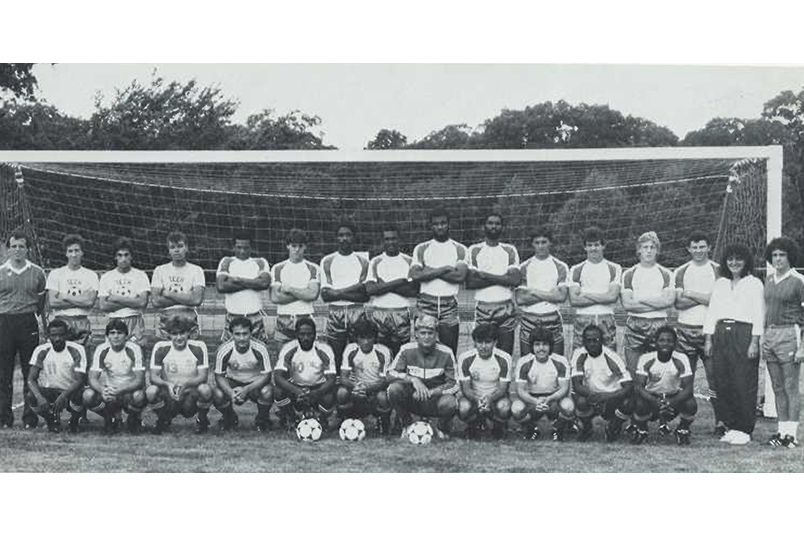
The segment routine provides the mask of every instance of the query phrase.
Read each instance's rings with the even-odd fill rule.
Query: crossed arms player
[[[149,348],[150,342],[145,334],[145,326],[143,316],[143,311],[147,305],[151,288],[148,277],[143,271],[133,267],[133,247],[131,241],[124,237],[119,237],[113,244],[112,248],[116,264],[116,268],[102,275],[100,279],[98,304],[101,310],[108,313],[108,320],[119,319],[126,324],[129,342],[136,343],[142,348]]]

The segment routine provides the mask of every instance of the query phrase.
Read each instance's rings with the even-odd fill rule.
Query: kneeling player
[[[435,430],[436,436],[440,439],[448,439],[451,421],[457,412],[457,408],[454,354],[448,346],[436,342],[436,329],[437,321],[434,317],[423,315],[416,319],[414,332],[416,341],[402,346],[391,367],[389,375],[394,381],[388,388],[389,401],[404,425],[411,424],[411,413],[422,416],[439,418],[439,423]]]
[[[167,429],[174,417],[180,414],[187,419],[197,414],[195,433],[205,433],[209,427],[208,412],[212,402],[212,390],[208,383],[208,356],[206,344],[202,341],[188,340],[194,323],[186,317],[174,316],[165,321],[165,329],[171,340],[157,342],[153,349],[150,364],[150,385],[146,391],[147,402],[157,411],[158,418],[154,433],[160,434]]]
[[[376,344],[377,330],[375,325],[362,318],[353,325],[356,342],[347,345],[343,353],[339,383],[337,390],[338,413],[341,418],[361,418],[367,415],[376,415],[378,428],[382,435],[388,435],[390,431],[390,418],[391,410],[386,390],[388,385],[387,374],[392,358],[389,349],[384,345]]]
[[[141,347],[129,339],[128,324],[121,318],[112,318],[106,326],[106,341],[97,347],[94,353],[88,379],[89,386],[83,392],[83,404],[88,408],[104,417],[104,433],[116,433],[120,426],[123,408],[129,415],[125,425],[130,432],[139,432],[142,426],[141,413],[146,406],[144,368]]]
[[[620,436],[624,422],[628,419],[631,412],[629,401],[632,380],[624,362],[617,353],[603,346],[603,331],[595,325],[589,325],[582,332],[583,347],[576,349],[573,353],[571,362],[572,374],[572,384],[577,417],[581,419],[582,425],[579,440],[585,440],[592,436],[592,420],[596,414],[606,419],[606,439],[611,442]]]
[[[670,326],[663,326],[658,329],[655,342],[657,351],[644,354],[638,360],[634,381],[636,403],[634,413],[637,429],[631,443],[638,444],[644,442],[648,435],[648,422],[656,419],[660,420],[659,432],[664,435],[670,434],[670,430],[667,424],[679,415],[680,421],[676,431],[678,445],[689,444],[690,426],[697,411],[697,404],[693,395],[694,377],[687,355],[675,351],[678,336]]]
[[[515,376],[516,380],[516,398],[512,405],[513,418],[524,428],[526,438],[537,439],[540,434],[537,423],[544,415],[552,421],[552,440],[563,441],[565,431],[573,423],[575,406],[569,393],[570,369],[569,363],[563,355],[553,353],[554,337],[552,331],[538,326],[530,334],[528,346],[532,353],[521,357],[518,362]]]
[[[458,379],[461,392],[458,401],[458,417],[468,425],[467,434],[469,438],[478,438],[480,429],[485,426],[487,419],[492,419],[492,436],[500,440],[505,436],[507,421],[511,413],[511,402],[508,396],[508,390],[510,385],[512,364],[510,355],[496,346],[498,328],[492,323],[483,323],[476,326],[472,333],[475,348],[462,353],[458,360]]]
[[[214,405],[223,415],[222,426],[223,430],[230,430],[238,425],[238,417],[232,405],[242,405],[249,399],[257,404],[257,414],[254,424],[256,431],[265,431],[270,428],[269,411],[274,398],[270,381],[271,367],[267,347],[252,337],[252,324],[249,318],[242,316],[232,318],[229,328],[232,339],[221,345],[217,353],[215,369],[215,381],[217,386],[213,392]]]
[[[274,400],[278,408],[281,425],[294,429],[300,415],[306,417],[315,416],[323,427],[327,426],[328,419],[335,409],[335,388],[336,371],[333,352],[328,344],[316,340],[316,326],[311,317],[302,317],[295,324],[296,339],[285,344],[280,352],[275,369],[275,379]]]
[[[68,324],[57,318],[48,325],[48,342],[39,346],[34,350],[30,363],[31,367],[27,379],[29,387],[27,402],[37,413],[45,419],[49,432],[59,433],[61,429],[60,415],[63,409],[68,409],[71,414],[69,429],[72,433],[78,431],[79,419],[83,409],[81,402],[81,388],[84,384],[87,366],[85,351],[82,345],[68,340]]]

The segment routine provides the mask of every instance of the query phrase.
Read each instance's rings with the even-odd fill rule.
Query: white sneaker
[[[729,444],[734,445],[744,445],[748,444],[751,440],[750,435],[744,432],[739,431],[735,431],[735,434],[729,442]]]
[[[731,443],[735,436],[735,434],[739,431],[735,430],[729,430],[724,433],[724,434],[720,439],[719,441],[722,442]]]

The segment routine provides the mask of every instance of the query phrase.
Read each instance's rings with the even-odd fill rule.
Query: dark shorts
[[[325,329],[325,335],[326,339],[332,341],[334,340],[354,342],[353,327],[360,319],[365,317],[364,309],[362,304],[355,304],[346,306],[330,305]]]
[[[260,341],[267,342],[264,321],[266,314],[262,311],[247,315],[240,315],[232,314],[227,312],[225,316],[225,326],[221,336],[221,342],[225,342],[232,339],[231,328],[231,322],[236,318],[246,317],[251,321],[252,325],[251,336],[255,339]]]
[[[483,323],[494,323],[500,332],[512,332],[516,329],[517,321],[516,308],[512,300],[508,300],[501,302],[477,302],[475,310],[475,325]]]
[[[633,373],[636,367],[639,358],[642,354],[655,351],[655,338],[657,330],[668,323],[667,318],[651,318],[635,317],[628,315],[626,322],[626,326],[623,343],[626,364],[628,371]]]
[[[370,308],[366,310],[366,318],[374,324],[378,332],[378,342],[385,344],[391,343],[391,346],[399,346],[410,341],[411,333],[411,316],[409,308],[382,309],[383,308]]]
[[[444,297],[437,297],[426,294],[420,294],[417,303],[418,314],[428,315],[437,319],[439,325],[448,326],[455,326],[459,325],[458,306],[457,300],[454,296]]]
[[[705,360],[704,348],[705,338],[702,330],[702,326],[693,326],[679,323],[676,328],[677,336],[678,334],[677,350],[685,354],[691,362],[691,366],[694,367],[698,360]]]
[[[573,351],[583,346],[582,335],[584,329],[590,325],[596,325],[603,331],[603,344],[607,347],[616,351],[616,326],[614,314],[586,315],[588,314],[576,314],[573,323]]]
[[[562,318],[559,312],[555,312],[544,314],[539,314],[523,312],[520,317],[520,351],[521,355],[526,355],[532,352],[532,348],[529,348],[529,337],[533,330],[537,328],[543,328],[548,330],[553,334],[554,340],[553,352],[564,356],[564,339]]]
[[[159,340],[170,340],[170,336],[165,330],[165,325],[170,318],[177,317],[181,317],[190,320],[192,326],[190,333],[190,338],[196,338],[200,332],[200,327],[197,313],[192,309],[174,309],[170,310],[162,311],[158,314],[158,324],[156,330],[156,335]]]

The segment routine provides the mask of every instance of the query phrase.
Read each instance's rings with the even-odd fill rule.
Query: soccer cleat
[[[377,421],[377,430],[381,436],[388,436],[391,434],[391,430],[390,413],[385,415],[380,415]]]
[[[606,440],[610,442],[614,441],[619,438],[623,430],[623,421],[617,418],[612,418],[607,424],[605,428],[605,432]],[[636,427],[635,425],[632,426]]]
[[[506,437],[506,428],[505,423],[494,423],[493,428],[492,426],[491,434],[494,439],[501,440]]]
[[[638,429],[633,435],[631,440],[631,444],[638,445],[644,443],[648,438],[649,434],[647,430]]]
[[[578,440],[583,442],[591,438],[593,434],[593,428],[591,424],[583,424],[580,431],[578,435]]]
[[[113,435],[118,433],[119,429],[120,421],[114,417],[109,416],[104,418],[104,427],[103,431],[104,435]]]
[[[196,418],[196,426],[194,432],[196,434],[202,434],[206,433],[209,427],[209,421],[206,415]]]
[[[780,433],[775,433],[777,434],[773,434],[767,444],[770,446],[775,447],[779,447],[784,446],[783,443],[783,439]]]
[[[128,432],[132,434],[138,434],[142,432],[143,428],[141,417],[138,415],[130,414],[126,420],[125,425]]]
[[[782,446],[786,447],[791,449],[796,448],[800,445],[799,444],[796,438],[791,435],[787,434],[782,440]]]
[[[577,419],[575,419],[567,426],[566,433],[572,435],[577,435],[581,433],[581,427],[579,424]]]
[[[671,434],[671,430],[667,423],[668,422],[661,422],[661,423],[658,428],[658,433],[663,436],[666,436]]]
[[[80,428],[79,426],[80,420],[80,416],[76,414],[71,416],[69,421],[68,428],[69,432],[74,434],[80,432]]]
[[[527,439],[532,440],[537,440],[541,437],[541,432],[539,428],[534,426],[528,433],[526,436]]]
[[[637,432],[638,430],[638,426],[633,422],[631,422],[626,428],[625,426],[624,432],[628,434],[633,434]]]
[[[271,422],[268,418],[264,420],[255,420],[254,428],[257,432],[262,433],[269,431],[272,427]],[[235,422],[234,426],[237,426],[237,423]]]
[[[690,445],[690,430],[686,429],[677,429],[675,433],[678,445]]]
[[[53,433],[60,433],[62,428],[61,423],[59,420],[52,419],[47,422],[47,428],[48,432]]]
[[[479,439],[481,435],[481,428],[480,424],[476,419],[476,421],[469,423],[466,430],[468,439]]]
[[[235,429],[239,424],[239,419],[236,415],[232,416],[224,414],[223,418],[218,422],[218,426],[224,431],[229,431]],[[257,423],[255,421],[255,429]]]
[[[152,434],[156,435],[160,435],[164,432],[169,429],[170,422],[159,417],[155,426],[152,430]]]
[[[564,433],[562,429],[558,428],[553,428],[552,433],[552,441],[557,442],[563,442],[564,438]]]
[[[25,423],[24,426],[24,430],[29,431],[35,430],[38,426],[35,424],[29,423]],[[10,428],[13,426],[9,425],[6,424],[2,426],[5,428]]]

